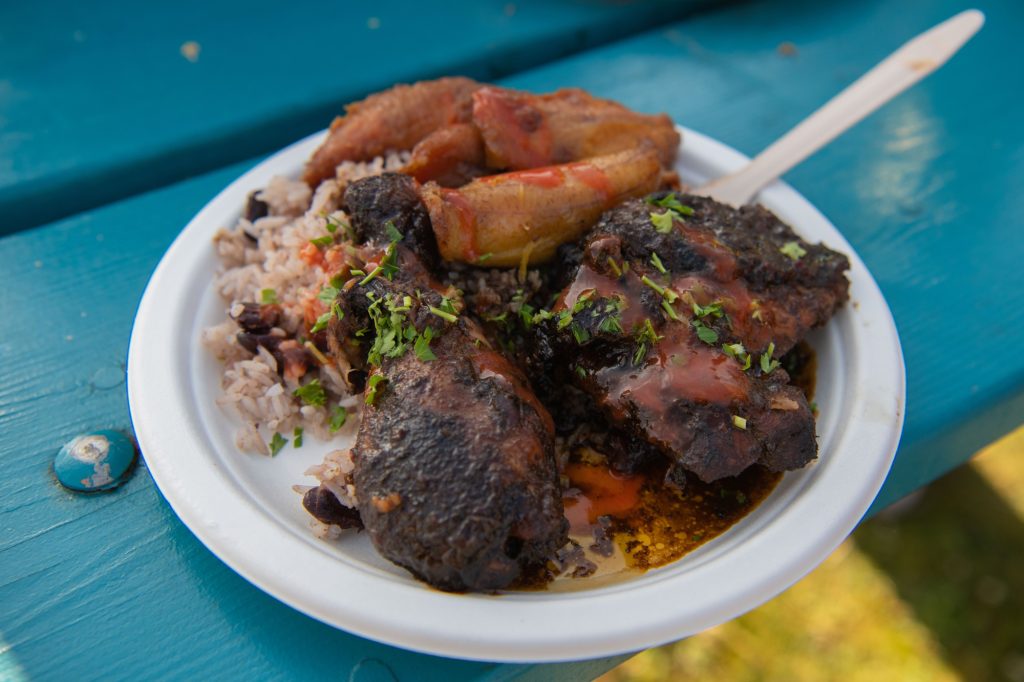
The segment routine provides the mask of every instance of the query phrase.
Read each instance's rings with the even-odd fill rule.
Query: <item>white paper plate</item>
[[[779,182],[762,192],[759,200],[810,242],[820,241],[850,256],[851,301],[826,328],[810,336],[819,359],[817,393],[820,458],[813,466],[787,475],[767,500],[728,532],[671,565],[611,583],[573,581],[575,589],[488,595],[454,595],[430,589],[376,554],[364,533],[328,544],[313,537],[293,484],[313,482],[301,473],[334,447],[308,439],[303,449],[288,448],[275,458],[241,454],[232,443],[236,424],[215,405],[222,368],[198,343],[201,330],[224,319],[224,305],[211,286],[217,265],[211,240],[217,228],[234,224],[250,190],[264,187],[273,175],[296,176],[325,133],[320,133],[290,146],[240,177],[203,208],[173,243],[151,278],[137,313],[129,350],[128,385],[131,414],[138,441],[154,480],[179,517],[210,550],[241,575],[271,595],[314,618],[356,634],[409,649],[460,658],[499,661],[550,661],[590,658],[638,650],[687,636],[735,617],[773,597],[818,565],[854,528],[884,481],[899,439],[904,413],[904,370],[898,337],[887,305],[865,266],[828,220],[791,188]],[[695,184],[740,167],[747,159],[728,147],[687,129],[678,169],[685,182]]]

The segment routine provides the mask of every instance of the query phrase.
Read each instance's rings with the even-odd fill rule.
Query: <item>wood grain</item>
[[[199,0],[155,0],[140,8],[124,3],[81,3],[59,0],[45,3],[0,3],[0,216],[0,234],[40,224],[274,150],[325,126],[344,104],[394,83],[457,73],[489,80],[680,18],[709,0],[647,0],[625,3],[485,0],[471,3],[441,3],[427,8],[415,0],[375,3],[252,0],[210,3]]]

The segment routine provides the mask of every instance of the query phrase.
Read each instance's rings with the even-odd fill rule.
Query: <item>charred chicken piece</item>
[[[415,233],[423,207],[410,203],[386,220],[408,228],[401,239],[379,224],[382,201],[371,188],[386,193],[408,178],[354,182],[343,199],[358,232],[382,248],[377,262],[391,265],[373,277],[350,279],[337,298],[343,316],[328,326],[332,352],[345,353],[347,363],[368,368],[366,405],[352,453],[359,516],[379,553],[434,586],[447,590],[496,590],[512,584],[528,567],[542,565],[568,540],[553,450],[554,434],[550,416],[531,391],[525,377],[503,357],[489,348],[476,324],[460,313],[461,301],[434,280],[403,240]],[[390,240],[383,245],[380,236],[390,234]]]
[[[766,210],[750,206],[737,210],[698,196],[655,195],[647,201],[632,201],[607,213],[582,244],[577,271],[553,310],[553,316],[537,326],[534,360],[545,375],[570,359],[572,383],[588,393],[611,424],[655,446],[677,466],[707,482],[738,474],[755,462],[775,471],[799,468],[817,456],[813,416],[804,397],[774,359],[793,346],[810,328],[824,323],[847,298],[847,258],[822,246],[807,244]]]
[[[328,137],[307,164],[303,178],[313,188],[325,179],[334,177],[337,165],[344,161],[365,161],[389,152],[408,150],[434,131],[451,124],[469,121],[472,109],[471,95],[481,85],[467,78],[452,77],[406,85],[399,85],[347,106],[345,115],[337,118],[332,122]]]

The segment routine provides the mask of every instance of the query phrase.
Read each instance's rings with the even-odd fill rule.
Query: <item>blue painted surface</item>
[[[53,1],[0,3],[0,217],[0,234],[42,223],[276,149],[325,126],[344,104],[392,83],[455,73],[491,79],[681,17],[704,1],[641,0],[629,3],[593,1],[493,0],[425,5],[414,0],[375,3],[251,0],[246,3],[156,0],[141,7],[119,2],[95,3]]]
[[[335,631],[283,606],[239,578],[199,544],[162,501],[143,465],[123,487],[106,495],[80,496],[57,487],[49,467],[54,451],[71,436],[97,428],[129,428],[122,373],[132,316],[149,274],[174,236],[197,209],[250,164],[243,164],[0,240],[0,445],[5,484],[0,489],[0,674],[37,679],[110,679],[111,671],[95,669],[95,651],[116,650],[121,654],[114,676],[126,679],[344,679],[393,673],[400,679],[589,679],[622,658],[554,666],[505,666],[461,662],[410,654]],[[844,232],[881,283],[901,333],[908,366],[908,409],[904,442],[879,504],[893,500],[968,458],[976,447],[1023,421],[1024,401],[1024,262],[1024,131],[1022,127],[1024,6],[1009,0],[981,3],[990,20],[980,35],[946,67],[787,176]],[[648,111],[666,110],[680,121],[750,153],[757,151],[908,37],[963,8],[946,0],[893,4],[870,0],[833,3],[756,3],[734,6],[513,77],[507,83],[541,90],[576,84]],[[780,54],[781,42],[794,43],[795,55]],[[999,86],[984,75],[998,73]]]

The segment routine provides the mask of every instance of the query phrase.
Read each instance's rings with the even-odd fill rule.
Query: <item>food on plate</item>
[[[847,298],[847,258],[820,245],[806,244],[765,208],[757,207],[732,208],[703,197],[662,192],[623,204],[607,212],[577,248],[572,260],[578,263],[552,309],[553,317],[537,324],[536,333],[543,336],[543,376],[571,366],[565,377],[592,398],[606,420],[651,445],[677,466],[707,482],[739,474],[755,463],[775,472],[799,468],[817,457],[814,419],[805,396],[778,367],[779,361],[810,328],[824,324]]]
[[[215,245],[224,265],[216,286],[228,303],[228,320],[205,332],[204,341],[225,362],[223,406],[233,406],[244,423],[236,440],[240,449],[281,456],[309,436],[346,443],[308,471],[318,485],[297,487],[318,535],[335,539],[347,528],[367,533],[380,554],[435,587],[456,591],[538,587],[559,576],[586,577],[620,566],[646,568],[665,564],[722,532],[768,495],[783,471],[801,468],[818,456],[812,407],[813,355],[801,340],[810,329],[824,324],[847,299],[846,258],[822,245],[808,244],[763,207],[732,208],[683,192],[671,167],[680,139],[667,117],[639,114],[576,89],[539,96],[448,77],[394,88],[348,107],[309,162],[301,182],[277,178],[251,197],[237,228],[219,233]]]
[[[633,149],[566,164],[480,177],[457,189],[442,188],[435,183],[427,184],[419,191],[427,208],[441,254],[446,260],[500,267],[516,266],[525,259],[530,263],[541,263],[550,259],[559,245],[574,240],[595,224],[603,212],[627,199],[641,197],[661,186],[663,173],[655,149],[644,145]]]
[[[468,121],[472,107],[471,94],[481,86],[469,78],[453,77],[407,85],[400,85],[347,106],[345,115],[334,119],[327,139],[308,161],[303,178],[313,189],[324,180],[335,176],[337,166],[346,161],[369,161],[390,151],[407,151],[432,133],[445,126]]]

